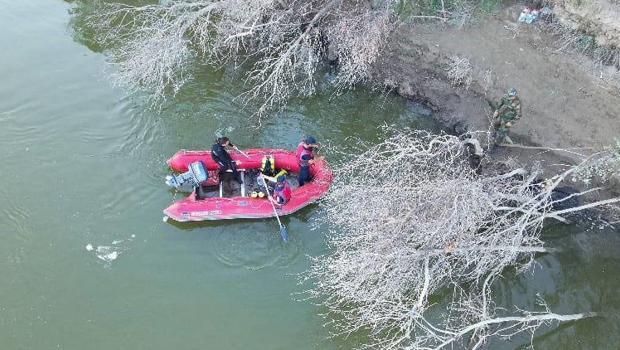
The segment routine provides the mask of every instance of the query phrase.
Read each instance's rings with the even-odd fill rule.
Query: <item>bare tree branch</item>
[[[541,301],[542,311],[517,311],[514,316],[496,307],[493,301],[493,284],[508,266],[524,272],[534,260],[535,254],[549,252],[540,238],[544,219],[549,218],[565,221],[565,216],[579,211],[616,205],[620,198],[610,198],[568,208],[558,208],[566,199],[595,194],[598,189],[585,190],[559,199],[553,194],[562,183],[594,165],[615,166],[608,159],[616,159],[612,150],[598,152],[586,158],[580,163],[546,179],[541,169],[535,166],[530,169],[507,169],[486,158],[482,174],[471,168],[467,158],[482,153],[474,141],[444,134],[436,135],[421,131],[399,130],[387,127],[383,141],[377,144],[359,143],[360,154],[340,151],[340,158],[346,160],[337,166],[337,176],[324,205],[325,218],[332,226],[328,236],[330,254],[313,259],[313,266],[301,279],[317,281],[307,292],[330,311],[326,314],[335,333],[347,335],[362,330],[369,338],[360,348],[440,349],[455,343],[469,341],[470,348],[480,348],[492,337],[508,338],[523,332],[533,332],[539,327],[552,321],[563,322],[591,316],[587,314],[559,315],[554,313]],[[436,305],[431,296],[438,293],[452,295]]]
[[[310,95],[315,90],[315,77],[329,50],[335,53],[339,69],[334,83],[340,88],[346,88],[367,78],[390,33],[396,22],[394,16],[397,0],[386,0],[369,7],[364,2],[343,0],[170,0],[156,4],[132,6],[109,1],[100,1],[89,21],[96,32],[99,43],[108,48],[118,68],[114,76],[117,83],[134,90],[146,89],[152,92],[153,100],[161,100],[171,93],[176,93],[191,77],[191,67],[194,62],[202,62],[215,66],[235,64],[244,68],[248,89],[241,97],[245,101],[260,100],[259,114],[282,105],[291,94]]]

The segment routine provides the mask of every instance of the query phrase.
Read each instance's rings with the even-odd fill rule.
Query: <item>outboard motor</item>
[[[169,186],[183,192],[192,192],[196,188],[198,188],[197,194],[200,194],[202,185],[208,180],[208,173],[204,164],[201,160],[190,164],[187,172],[176,175],[174,174],[166,176],[165,183]]]

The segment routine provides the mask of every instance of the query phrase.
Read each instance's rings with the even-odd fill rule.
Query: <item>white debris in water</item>
[[[162,220],[164,223],[168,221],[169,217],[168,216],[164,216]]]
[[[137,236],[133,233],[128,239],[114,240],[112,241],[111,245],[99,245],[95,247],[90,242],[86,246],[86,250],[90,252],[94,251],[96,257],[101,260],[105,262],[107,266],[118,258],[120,254],[129,249],[128,247],[125,247],[123,243],[130,242]]]
[[[97,258],[106,262],[111,262],[117,259],[120,253],[117,251],[113,249],[115,248],[108,246],[98,246],[96,250],[97,255],[96,253]]]
[[[105,253],[109,251],[111,247],[109,246],[98,246],[96,250],[97,253]]]
[[[117,259],[119,254],[118,252],[114,251],[110,252],[112,253],[104,254],[97,254],[97,257],[102,260],[106,262],[111,262]]]
[[[215,137],[218,138],[222,137],[233,132],[234,130],[235,129],[231,126],[229,126],[225,128],[218,128],[214,133]]]

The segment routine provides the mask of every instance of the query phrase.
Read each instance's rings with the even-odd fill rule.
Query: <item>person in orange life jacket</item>
[[[307,183],[311,180],[310,166],[314,163],[314,161],[309,154],[302,154],[301,157],[300,164],[299,179],[298,179],[300,187]]]
[[[222,137],[217,139],[211,150],[211,156],[214,161],[219,165],[219,169],[220,173],[224,172],[229,169],[232,170],[233,178],[240,184],[242,184],[239,173],[238,173],[235,160],[234,162],[225,148],[229,147],[231,148],[235,147],[230,141],[228,137]]]
[[[264,179],[276,183],[273,192],[272,198],[269,199],[278,205],[284,205],[290,201],[292,193],[291,188],[287,181],[285,176],[281,175],[276,178],[268,176],[263,175],[259,175]]]

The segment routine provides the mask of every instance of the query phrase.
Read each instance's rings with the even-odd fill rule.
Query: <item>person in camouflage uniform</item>
[[[512,88],[501,98],[500,102],[496,107],[496,109],[493,115],[493,124],[495,132],[495,143],[500,144],[505,142],[512,143],[512,142],[508,136],[509,129],[521,118],[521,105],[516,89]]]

